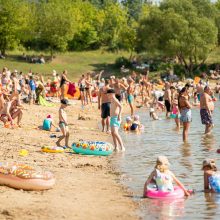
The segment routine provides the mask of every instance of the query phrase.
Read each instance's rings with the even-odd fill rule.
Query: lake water
[[[115,165],[119,168],[122,173],[122,181],[133,193],[133,198],[141,204],[141,208],[140,212],[143,219],[161,219],[165,220],[170,219],[219,219],[220,213],[220,195],[214,195],[202,193],[203,187],[203,173],[201,169],[202,162],[206,157],[217,159],[217,165],[220,170],[220,164],[218,159],[220,155],[215,152],[219,148],[220,142],[220,120],[219,103],[217,103],[213,118],[215,125],[212,136],[204,137],[204,127],[201,123],[199,109],[194,109],[192,112],[193,121],[191,125],[189,137],[189,144],[183,144],[182,139],[182,131],[179,132],[175,131],[175,125],[174,120],[166,120],[164,113],[159,116],[164,119],[157,121],[152,121],[149,116],[149,112],[145,109],[140,109],[138,113],[145,127],[145,131],[141,134],[137,134],[121,132],[126,148],[125,154],[115,154],[112,158]],[[145,199],[142,198],[144,183],[155,165],[156,158],[160,155],[167,156],[171,164],[170,168],[186,187],[198,191],[193,195],[186,199],[175,200],[173,201]]]

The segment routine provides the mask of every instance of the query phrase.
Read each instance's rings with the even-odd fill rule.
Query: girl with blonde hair
[[[174,190],[173,181],[183,190],[186,196],[189,196],[190,194],[188,190],[187,191],[183,185],[169,169],[169,162],[166,156],[159,156],[156,161],[155,169],[153,171],[150,175],[145,183],[144,187],[144,191],[143,196],[145,197],[148,185],[153,183],[155,184],[158,191],[169,192],[173,192]]]

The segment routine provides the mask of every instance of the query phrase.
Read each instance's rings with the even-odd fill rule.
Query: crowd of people
[[[89,73],[82,75],[77,83],[73,83],[70,79],[66,70],[59,74],[54,70],[50,79],[45,81],[43,75],[33,74],[30,70],[28,74],[19,73],[15,69],[12,73],[8,68],[4,67],[0,74],[0,119],[7,128],[16,126],[21,127],[22,123],[23,109],[29,107],[21,102],[29,103],[29,105],[39,104],[42,97],[52,96],[59,100],[61,104],[59,111],[59,129],[62,133],[56,144],[61,147],[61,142],[65,140],[64,148],[69,148],[69,138],[70,134],[68,126],[67,115],[65,109],[69,105],[69,101],[66,96],[70,89],[73,96],[77,88],[79,91],[82,110],[96,101],[101,113],[101,118],[102,132],[106,132],[112,135],[114,146],[116,151],[125,151],[125,147],[119,132],[122,121],[122,110],[124,105],[129,106],[130,114],[126,119],[124,126],[124,131],[140,131],[143,127],[140,118],[137,114],[137,109],[143,107],[149,110],[150,116],[153,120],[160,120],[158,115],[162,112],[166,112],[166,120],[174,119],[177,130],[183,128],[183,142],[188,141],[189,130],[192,119],[191,109],[200,107],[201,122],[205,127],[205,134],[209,134],[214,127],[212,115],[214,110],[214,103],[216,100],[214,95],[220,93],[220,87],[218,83],[215,88],[210,87],[209,83],[201,80],[197,82],[183,84],[183,82],[164,82],[155,83],[150,80],[148,73],[141,75],[134,72],[126,77],[118,78],[112,75],[108,79],[103,77],[103,70],[94,77]],[[173,179],[183,190],[187,196],[188,192],[174,175],[168,169],[169,164],[167,158],[160,157],[154,170],[145,184],[145,189],[150,182],[155,179],[157,184],[157,179],[165,175],[167,179]],[[206,160],[203,167],[205,174],[209,177],[217,170],[211,161]],[[48,116],[49,125],[54,126],[50,116]],[[159,189],[164,187],[158,184]],[[207,181],[211,181],[208,177]],[[207,189],[207,182],[205,186]]]

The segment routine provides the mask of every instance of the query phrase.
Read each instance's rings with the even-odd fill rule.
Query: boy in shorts
[[[115,93],[114,89],[108,89],[107,92],[109,98],[111,102],[110,115],[110,122],[111,132],[115,148],[116,151],[122,150],[120,151],[125,151],[125,149],[121,138],[118,132],[120,127],[121,121],[121,116],[122,106],[118,100],[117,99],[115,95]],[[120,148],[122,149],[119,149],[118,145],[120,145]]]
[[[69,145],[69,132],[67,120],[67,115],[65,111],[65,108],[69,105],[69,101],[66,99],[62,99],[61,102],[61,106],[59,110],[59,126],[62,132],[62,136],[59,138],[57,142],[56,141],[57,146],[61,146],[60,143],[65,137],[65,144],[64,148],[70,148]]]

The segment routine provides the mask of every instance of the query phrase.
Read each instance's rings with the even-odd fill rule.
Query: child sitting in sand
[[[44,118],[43,125],[43,130],[50,131],[51,131],[53,127],[54,129],[55,127],[56,131],[60,131],[61,130],[54,125],[52,115],[49,114],[45,120]]]
[[[186,196],[189,196],[190,194],[185,188],[183,185],[175,176],[169,169],[169,165],[170,165],[168,160],[167,157],[163,156],[159,156],[157,159],[155,168],[148,178],[146,182],[145,181],[143,196],[145,197],[148,185],[153,183],[155,184],[158,190],[159,191],[170,192],[174,191],[173,181],[183,190]]]
[[[140,116],[136,115],[134,116],[134,120],[130,128],[131,131],[139,131],[142,127],[141,123],[139,119],[139,117]]]
[[[220,193],[220,173],[217,172],[217,168],[214,160],[212,159],[207,159],[203,161],[203,165],[202,169],[204,172],[204,188],[205,192],[207,192]]]
[[[69,132],[67,120],[67,116],[65,110],[65,108],[69,105],[69,101],[66,99],[62,99],[61,102],[61,106],[59,110],[59,126],[61,130],[63,135],[60,137],[56,143],[59,147],[61,146],[60,143],[64,138],[65,140],[65,147],[63,148],[69,148]]]
[[[129,131],[132,124],[132,119],[129,115],[127,118],[126,116],[126,123],[124,125],[124,129],[125,131]]]

